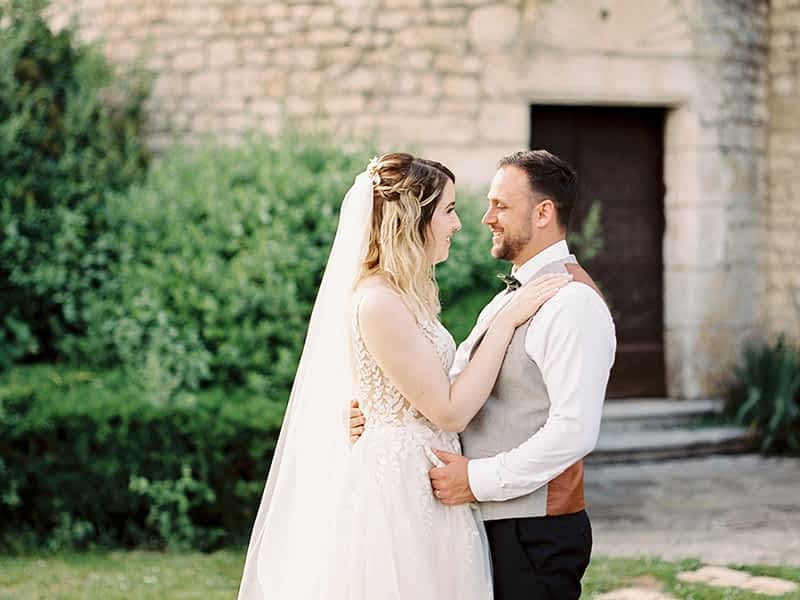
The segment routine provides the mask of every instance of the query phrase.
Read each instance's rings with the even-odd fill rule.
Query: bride
[[[337,232],[314,307],[284,421],[249,544],[238,599],[243,600],[441,600],[445,599],[486,600],[492,597],[489,557],[481,523],[471,506],[445,506],[432,497],[428,469],[441,464],[431,449],[460,453],[458,434],[486,401],[515,328],[526,321],[571,278],[564,275],[545,275],[520,289],[497,315],[467,368],[451,383],[447,376],[455,351],[455,341],[436,318],[440,310],[433,266],[448,257],[451,236],[461,228],[455,209],[455,176],[445,165],[398,152],[373,159],[366,172],[357,176],[342,205]],[[348,443],[347,410],[353,397],[358,400],[368,426],[354,445]]]

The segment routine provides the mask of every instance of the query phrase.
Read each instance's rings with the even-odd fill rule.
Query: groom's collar
[[[512,275],[518,279],[523,285],[531,279],[543,268],[547,265],[570,256],[570,252],[566,240],[562,240],[541,251],[518,268],[512,269]]]

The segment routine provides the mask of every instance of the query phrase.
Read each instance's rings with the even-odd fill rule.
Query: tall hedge
[[[46,359],[70,354],[72,337],[85,331],[84,295],[106,277],[108,262],[113,261],[114,249],[96,246],[98,232],[104,227],[102,206],[109,192],[121,191],[141,176],[148,157],[139,138],[143,122],[142,106],[147,90],[141,82],[127,86],[115,77],[97,49],[80,43],[72,26],[54,33],[43,16],[47,3],[41,0],[0,0],[0,209],[0,370],[23,358]],[[113,83],[117,101],[112,103],[109,92]]]
[[[283,404],[250,393],[210,390],[178,403],[155,405],[120,372],[99,373],[83,369],[43,366],[16,368],[0,377],[0,551],[41,547],[53,549],[90,546],[191,547],[205,549],[245,541],[252,525],[282,417]]]

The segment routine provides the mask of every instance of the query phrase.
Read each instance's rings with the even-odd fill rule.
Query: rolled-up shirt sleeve
[[[607,307],[599,295],[583,284],[573,282],[542,308],[530,323],[525,342],[526,352],[540,369],[549,396],[550,406],[546,423],[527,440],[515,448],[488,458],[470,460],[468,466],[469,484],[478,501],[502,501],[529,494],[546,484],[593,450],[597,442],[606,388],[616,349],[614,325]]]

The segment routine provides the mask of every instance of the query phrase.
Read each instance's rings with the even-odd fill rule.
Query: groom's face
[[[534,235],[532,193],[525,172],[520,168],[509,165],[499,169],[493,178],[488,196],[488,208],[481,221],[492,230],[492,256],[499,259],[511,261],[530,243]]]

